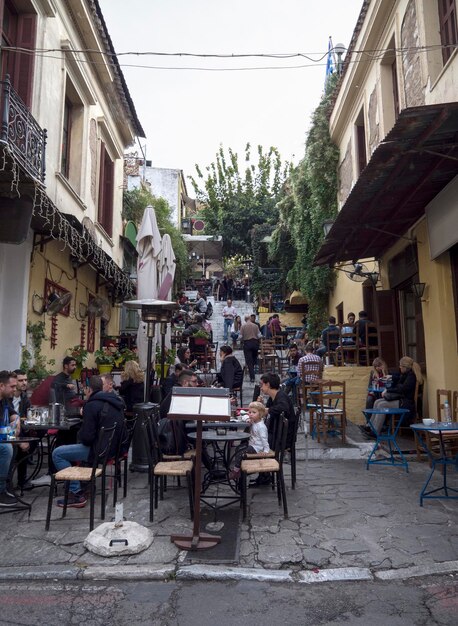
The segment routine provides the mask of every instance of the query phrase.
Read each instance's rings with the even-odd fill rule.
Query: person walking
[[[234,320],[237,315],[237,312],[235,308],[232,304],[232,301],[229,297],[226,305],[223,309],[222,315],[224,320],[224,342],[227,343],[228,339],[229,332],[232,326]]]
[[[259,348],[259,341],[260,331],[258,325],[252,321],[250,317],[247,316],[244,323],[241,328],[239,337],[243,343],[243,349],[245,360],[249,373],[251,383],[255,383],[255,364],[257,363]]]

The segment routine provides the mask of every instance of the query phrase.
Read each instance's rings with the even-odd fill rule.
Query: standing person
[[[79,443],[60,446],[53,451],[52,458],[57,471],[68,468],[76,461],[83,461],[92,464],[96,450],[101,427],[109,428],[116,424],[116,429],[111,444],[109,458],[114,457],[118,449],[120,438],[124,437],[124,402],[120,397],[111,392],[107,393],[103,392],[103,382],[101,376],[91,376],[86,397],[86,402],[83,408],[83,420],[78,435]],[[81,508],[86,505],[87,500],[79,481],[71,481],[68,502],[68,507]],[[64,507],[64,499],[57,500],[57,506]]]
[[[382,398],[375,401],[374,405],[374,409],[381,408],[407,408],[410,412],[403,420],[404,425],[411,424],[415,417],[417,408],[415,405],[415,393],[417,385],[421,385],[423,381],[420,365],[409,357],[405,356],[400,359],[399,366],[401,372],[398,383],[387,389],[382,392]],[[371,419],[371,424],[378,434],[382,430],[386,416],[382,413],[373,415]]]
[[[4,420],[13,423],[19,420],[19,416],[12,405],[11,400],[16,388],[16,380],[9,371],[4,370],[0,372],[0,420]],[[6,481],[8,476],[13,455],[13,448],[12,444],[0,442],[0,507],[16,506],[17,500],[15,496],[7,491]]]
[[[124,366],[124,370],[121,374],[121,383],[119,393],[125,402],[126,410],[130,414],[133,410],[133,405],[144,402],[144,373],[141,369],[136,361],[131,360],[126,362]]]
[[[236,481],[240,477],[241,465],[244,453],[268,453],[270,450],[268,439],[268,433],[267,428],[263,420],[266,410],[265,406],[259,401],[249,403],[248,412],[248,421],[250,424],[250,436],[248,443],[244,442],[238,446],[234,457],[232,470],[229,474],[229,478]]]
[[[228,340],[229,331],[232,326],[234,320],[237,315],[237,312],[235,308],[232,304],[232,300],[228,297],[227,303],[223,310],[222,314],[224,319],[224,340],[225,344]]]
[[[248,319],[245,317],[245,324],[241,327],[240,334],[240,338],[243,343],[243,349],[245,360],[249,373],[251,383],[255,383],[255,364],[257,363],[259,348],[259,339],[260,333],[259,326],[252,321],[252,315]]]
[[[55,401],[64,405],[65,408],[68,413],[75,413],[79,414],[79,408],[83,405],[83,401],[78,396],[78,390],[76,382],[71,376],[75,371],[77,366],[76,361],[73,357],[67,356],[63,359],[62,366],[62,371],[57,375],[54,378],[51,388],[55,393]]]
[[[234,355],[231,347],[226,345],[220,348],[220,354],[221,366],[220,371],[217,375],[217,381],[221,386],[229,389],[230,390],[241,387],[243,383],[243,370],[240,363]]]

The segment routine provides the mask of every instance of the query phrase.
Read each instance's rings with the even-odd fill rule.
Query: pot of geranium
[[[104,347],[100,349],[95,351],[94,354],[95,361],[99,372],[99,374],[109,373],[113,368],[115,361],[115,357],[111,351],[108,348]]]
[[[72,348],[68,350],[69,354],[76,362],[76,369],[72,376],[73,379],[78,380],[80,379],[81,374],[84,364],[88,357],[88,352],[82,345],[77,345]]]

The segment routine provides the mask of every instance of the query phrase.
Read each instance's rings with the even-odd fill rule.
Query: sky
[[[185,176],[196,176],[195,163],[203,169],[213,162],[220,145],[238,152],[240,163],[246,144],[278,147],[282,159],[298,163],[303,156],[306,134],[312,113],[318,104],[324,87],[328,41],[331,35],[333,43],[349,44],[363,0],[172,0],[99,0],[116,53],[143,52],[212,54],[265,54],[308,53],[313,61],[299,57],[288,59],[216,59],[146,56],[119,56],[119,61],[146,137],[141,143],[154,167],[183,169]],[[160,69],[126,67],[130,64],[170,68]],[[288,69],[241,70],[236,68],[273,67]],[[207,68],[205,70],[178,70],[179,67]]]

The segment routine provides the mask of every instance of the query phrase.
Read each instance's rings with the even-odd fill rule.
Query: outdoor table
[[[396,441],[397,434],[402,423],[404,416],[409,413],[409,410],[404,408],[394,408],[382,408],[366,409],[362,411],[365,417],[367,423],[376,437],[376,441],[366,463],[366,469],[369,469],[369,465],[380,465],[403,466],[408,473],[408,464],[399,447]],[[379,446],[385,442],[388,444],[390,456],[389,459],[378,459],[372,458]],[[371,423],[371,417],[377,414],[383,414],[387,418],[379,434]],[[396,460],[394,453],[393,446],[399,455],[400,461]],[[393,426],[393,420],[396,416],[400,418],[394,428]]]
[[[30,518],[31,511],[32,505],[28,503],[23,500],[15,492],[14,494],[18,502],[17,505],[10,506],[6,507],[0,507],[0,514],[11,512],[28,510],[28,517]],[[38,437],[21,437],[17,438],[9,438],[1,441],[0,445],[18,445],[22,443],[31,443],[36,441],[40,441]],[[19,463],[27,462],[28,456],[25,456]],[[9,478],[9,474],[5,478],[8,483]],[[15,491],[10,484],[10,488],[13,492]],[[13,462],[17,467],[17,464],[14,460]]]
[[[38,457],[37,462],[30,476],[28,477],[27,482],[30,482],[39,475],[42,467],[45,453],[43,445],[43,438],[46,437],[47,443],[47,453],[49,457],[52,452],[55,439],[55,434],[49,431],[68,431],[80,427],[82,420],[81,418],[70,418],[62,421],[58,424],[54,423],[38,423],[26,420],[22,422],[22,426],[25,432],[30,431],[40,433],[34,440],[40,442],[37,449],[38,453]]]
[[[242,431],[227,430],[225,434],[219,434],[217,430],[213,429],[202,432],[202,441],[213,445],[214,453],[211,469],[208,469],[203,479],[201,493],[201,501],[208,506],[214,511],[216,520],[216,514],[217,510],[227,507],[231,504],[240,502],[240,494],[237,488],[237,481],[231,481],[229,478],[230,464],[233,456],[231,453],[231,445],[235,442],[239,442],[249,439],[250,434]],[[235,494],[220,494],[218,489],[213,493],[207,493],[212,486],[227,485]],[[194,441],[197,437],[197,433],[189,433],[188,437]],[[219,499],[224,504],[218,504]]]
[[[447,467],[451,466],[458,467],[458,457],[447,456],[447,452],[445,447],[444,436],[448,434],[458,435],[458,422],[453,422],[450,425],[438,422],[430,425],[418,424],[411,425],[417,438],[431,461],[431,471],[424,485],[420,494],[420,506],[423,506],[423,499],[458,499],[458,495],[450,495],[453,494],[458,494],[458,489],[450,487],[447,483]],[[437,465],[442,468],[442,484],[440,487],[426,491]],[[427,433],[437,436],[439,440],[439,447],[438,456],[433,453],[427,441]],[[439,494],[443,491],[443,495]]]

